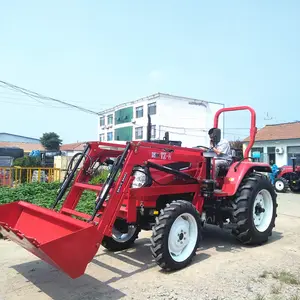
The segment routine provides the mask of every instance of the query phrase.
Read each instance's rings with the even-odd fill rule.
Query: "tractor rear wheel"
[[[112,230],[112,237],[106,236],[105,235],[102,242],[102,246],[109,250],[110,251],[119,251],[127,249],[131,247],[134,242],[138,237],[140,231],[141,231],[139,226],[134,224],[135,225],[130,225],[126,223],[126,221],[122,219],[116,219],[115,223]]]
[[[150,248],[157,264],[163,269],[168,270],[168,271],[181,269],[187,266],[192,260],[197,250],[201,235],[200,231],[201,229],[201,220],[198,212],[191,202],[181,200],[177,200],[167,205],[156,219],[156,224],[152,229],[151,246]]]
[[[289,187],[291,191],[291,192],[295,193],[299,193],[300,192],[300,188],[299,184],[296,184],[290,183]]]
[[[233,205],[234,209],[233,215],[237,225],[237,227],[233,232],[237,239],[244,244],[261,244],[267,241],[272,232],[272,231],[275,226],[275,220],[277,216],[277,207],[278,205],[276,201],[277,195],[270,181],[263,175],[259,173],[252,173],[243,180],[239,188]]]
[[[274,182],[274,187],[276,191],[276,192],[280,193],[284,193],[288,190],[289,186],[288,182],[285,178],[281,177],[280,178],[276,178]]]

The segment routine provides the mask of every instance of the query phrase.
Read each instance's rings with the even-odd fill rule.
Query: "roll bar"
[[[218,128],[218,122],[220,114],[224,112],[232,111],[249,110],[251,114],[251,121],[250,136],[250,140],[248,145],[246,149],[244,154],[244,158],[249,157],[249,153],[255,141],[255,137],[257,132],[256,121],[256,115],[255,110],[248,106],[235,106],[237,107],[233,107],[223,108],[217,111],[214,118],[214,127],[217,128]]]

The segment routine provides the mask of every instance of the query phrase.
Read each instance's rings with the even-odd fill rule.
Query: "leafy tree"
[[[243,150],[243,142],[239,140],[234,140],[236,141],[230,141],[230,147],[238,150]]]
[[[43,145],[46,150],[56,150],[56,151],[60,150],[60,147],[62,143],[62,141],[59,136],[59,135],[53,132],[47,132],[49,133],[44,133],[42,137],[40,139],[41,144]]]
[[[235,150],[235,154],[238,158],[242,159],[243,155],[243,142],[239,140],[234,140],[236,141],[231,141],[229,142],[230,144],[231,149],[234,149]]]

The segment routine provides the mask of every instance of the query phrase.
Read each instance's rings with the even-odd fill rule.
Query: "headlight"
[[[148,169],[140,167],[138,168],[136,168],[133,174],[133,175],[135,178],[132,184],[131,188],[140,188],[144,186],[148,183],[150,179],[146,174],[148,174]]]

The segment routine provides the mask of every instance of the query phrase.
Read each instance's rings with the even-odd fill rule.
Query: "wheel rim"
[[[168,249],[171,256],[173,260],[177,262],[181,262],[187,259],[192,253],[197,242],[198,232],[198,228],[197,223],[195,219],[190,213],[184,213],[179,216],[176,219],[173,223],[169,234],[168,243]]]
[[[124,243],[128,241],[132,238],[136,231],[136,226],[134,225],[129,225],[128,228],[128,232],[124,233],[121,232],[114,226],[112,230],[112,238],[116,241],[120,243]]]
[[[281,181],[276,181],[275,185],[276,189],[280,191],[284,189],[284,183]]]
[[[259,232],[264,232],[269,226],[271,222],[273,214],[273,202],[272,197],[269,191],[265,190],[261,190],[257,195],[254,202],[253,209],[253,218],[254,224],[256,228]]]

